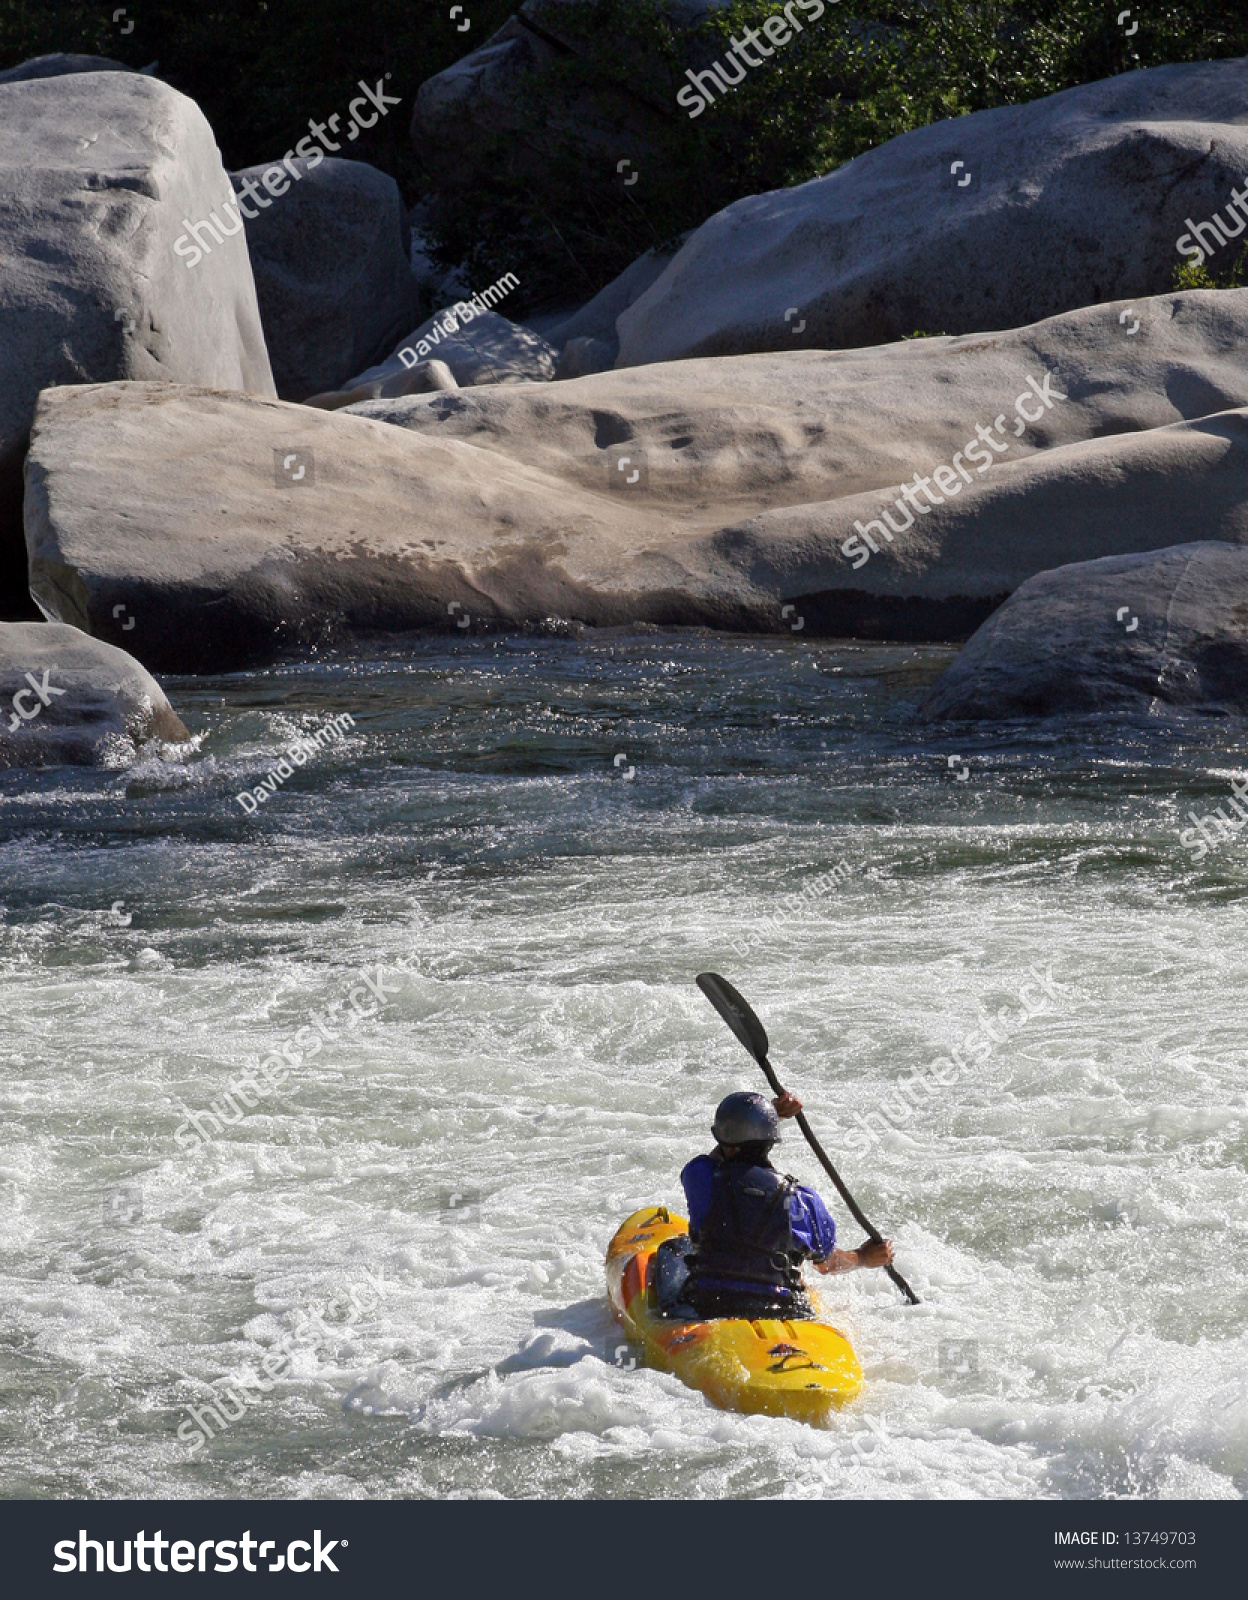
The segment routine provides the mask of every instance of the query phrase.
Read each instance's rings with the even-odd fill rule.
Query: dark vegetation
[[[1238,0],[1135,0],[1129,20],[1117,22],[1127,0],[840,0],[720,102],[693,121],[673,102],[691,53],[698,64],[727,54],[729,36],[781,9],[779,3],[740,0],[708,18],[693,41],[674,26],[663,0],[580,0],[560,28],[575,31],[578,44],[520,90],[520,134],[502,139],[480,182],[437,195],[433,226],[445,263],[462,262],[474,284],[516,272],[532,303],[582,297],[598,288],[651,245],[668,242],[738,197],[815,178],[896,134],[938,119],[1034,98],[1109,75],[1164,63],[1248,54],[1248,6]],[[53,49],[107,55],[137,67],[157,60],[159,75],[200,102],[231,169],[271,159],[353,97],[357,80],[391,75],[386,89],[404,102],[346,151],[394,175],[410,205],[432,187],[407,137],[413,96],[422,82],[485,42],[520,0],[463,0],[472,28],[460,33],[445,0],[224,0],[197,6],[184,0],[134,0],[114,23],[114,5],[68,0],[0,0],[0,69]],[[631,152],[587,135],[594,103],[613,98],[634,104],[645,127],[639,182],[624,187],[615,160]]]

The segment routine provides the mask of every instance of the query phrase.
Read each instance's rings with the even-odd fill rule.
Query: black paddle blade
[[[738,1039],[757,1062],[763,1063],[768,1055],[769,1044],[765,1029],[747,1002],[734,987],[718,974],[705,972],[697,975],[696,983]]]

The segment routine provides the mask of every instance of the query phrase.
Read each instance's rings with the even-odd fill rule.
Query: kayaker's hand
[[[858,1266],[865,1268],[883,1268],[892,1265],[894,1260],[894,1246],[891,1240],[886,1239],[878,1242],[867,1239],[855,1252]]]
[[[774,1098],[773,1103],[779,1118],[790,1118],[796,1116],[802,1109],[802,1102],[792,1093],[786,1091]]]

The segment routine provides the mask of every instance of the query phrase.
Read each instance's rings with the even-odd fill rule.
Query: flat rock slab
[[[876,493],[726,521],[714,506],[686,508],[649,500],[617,474],[620,446],[599,451],[596,489],[465,440],[262,398],[154,384],[116,384],[47,391],[41,398],[28,461],[26,515],[32,589],[46,614],[122,643],[155,671],[222,670],[367,632],[572,619],[600,626],[645,622],[763,631],[851,632],[827,586],[846,566],[839,545],[854,516],[870,515]],[[919,589],[934,621],[967,615],[968,593],[979,607],[962,636],[1024,580],[1064,559],[1169,545],[1179,536],[1248,540],[1248,409],[1040,451],[930,514],[905,551],[906,568],[892,581]],[[461,397],[442,393],[404,404],[444,405]],[[882,553],[870,565],[897,571]]]
[[[981,720],[1068,713],[1126,712],[1149,714],[1168,707],[1248,713],[1248,549],[1205,540],[1142,553],[1065,565],[1029,578],[977,632],[927,696],[922,713],[932,719]]]
[[[351,413],[488,449],[587,491],[627,493],[641,513],[661,512],[718,542],[706,561],[718,572],[728,563],[800,610],[807,633],[915,640],[965,638],[1012,589],[1039,570],[1067,561],[1174,543],[1176,538],[1239,537],[1243,466],[1234,423],[1212,423],[1208,435],[1162,438],[1154,430],[1248,405],[1248,290],[1190,292],[1076,311],[1012,332],[913,341],[846,352],[801,352],[696,360],[608,372],[541,388],[525,386],[361,403]],[[955,487],[944,503],[915,514],[900,497],[900,484],[938,468]],[[980,454],[967,482],[949,465],[969,441]],[[886,539],[877,527],[884,512],[908,530]],[[872,554],[855,529],[877,525]],[[1022,426],[1015,405],[1020,396],[1035,421]],[[993,433],[992,449],[978,441],[977,426]],[[1049,383],[1050,405],[1035,396]]]
[[[950,334],[1018,327],[1078,306],[1164,293],[1184,260],[1177,243],[1217,211],[1240,233],[1215,259],[1228,263],[1245,242],[1245,215],[1227,204],[1248,173],[1248,58],[1157,67],[1085,85],[1034,102],[950,118],[896,137],[821,179],[736,202],[698,228],[658,279],[618,319],[620,366],[806,346],[849,348],[898,339],[911,333]]]
[[[352,374],[388,353],[419,312],[410,259],[410,229],[396,181],[365,162],[340,159],[295,158],[289,162],[257,166],[231,174],[236,193],[249,178],[252,186],[242,192],[246,233],[264,332],[278,395],[295,400],[338,388]]]
[[[625,623],[650,605],[664,578],[676,586],[684,576],[651,553],[626,500],[579,492],[541,472],[455,440],[432,439],[335,411],[181,386],[134,383],[50,390],[41,399],[28,465],[27,522],[33,591],[46,613],[119,643],[121,620],[135,619],[125,645],[154,670],[200,671],[244,666],[283,649],[330,643],[360,632],[454,626],[464,616],[510,622],[588,614]]]
[[[70,764],[115,767],[131,764],[140,748],[154,740],[170,746],[188,743],[190,736],[161,689],[144,667],[125,651],[59,622],[0,623],[0,768],[39,767]]]
[[[431,402],[418,396],[361,403],[355,413],[429,434],[464,439],[592,489],[605,487],[603,451],[616,447],[644,453],[646,481],[635,490],[641,502],[693,509],[705,504],[714,519],[727,504],[772,507],[833,500],[873,489],[886,490],[950,457],[980,425],[1007,416],[1010,464],[1045,448],[1192,419],[1248,403],[1248,289],[1176,293],[1135,302],[1086,308],[1003,333],[911,340],[854,351],[800,351],[684,361],[594,374],[548,387],[487,387]],[[1048,373],[1064,398],[1015,435],[1015,399]]]
[[[0,84],[0,614],[25,597],[26,579],[21,527],[21,470],[38,393],[50,386],[116,379],[174,379],[271,394],[274,390],[242,228],[192,269],[174,250],[185,220],[196,223],[233,198],[211,128],[195,103],[156,79],[126,71],[102,71]]]

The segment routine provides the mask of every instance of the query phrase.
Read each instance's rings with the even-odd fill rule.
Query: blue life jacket
[[[689,1287],[692,1291],[731,1292],[783,1300],[803,1292],[800,1267],[809,1252],[793,1233],[789,1204],[796,1182],[767,1165],[759,1165],[754,1155],[716,1162],[710,1207],[699,1229],[692,1234]]]

